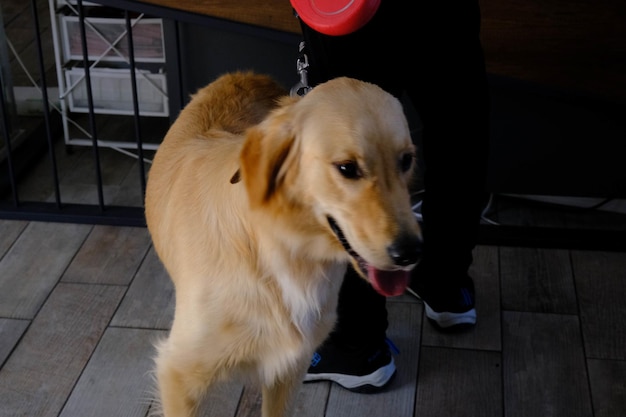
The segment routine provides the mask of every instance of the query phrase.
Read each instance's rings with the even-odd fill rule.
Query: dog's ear
[[[249,129],[246,133],[246,138],[240,156],[240,165],[241,177],[246,186],[251,206],[256,207],[266,204],[273,198],[285,179],[289,163],[289,156],[295,142],[295,136],[289,116],[284,112],[276,112],[262,123]]]

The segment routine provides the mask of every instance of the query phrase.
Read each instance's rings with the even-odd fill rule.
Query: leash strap
[[[291,96],[297,95],[299,96],[303,96],[307,93],[313,88],[308,85],[308,74],[307,70],[309,66],[308,58],[305,49],[306,49],[304,40],[299,43],[299,55],[296,61],[296,68],[298,76],[300,81],[291,88],[290,93]]]

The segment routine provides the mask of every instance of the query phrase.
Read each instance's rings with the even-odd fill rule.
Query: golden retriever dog
[[[347,266],[350,262],[375,289],[387,296],[400,295],[407,287],[410,269],[419,261],[421,232],[411,209],[408,187],[414,170],[415,151],[400,101],[375,85],[347,78],[338,78],[317,86],[304,96],[291,96],[271,77],[250,72],[234,72],[223,75],[194,94],[164,138],[150,169],[146,197],[146,221],[155,247],[175,286],[175,317],[168,338],[157,345],[156,376],[163,414],[167,417],[195,416],[204,394],[214,381],[236,375],[250,378],[262,388],[262,417],[280,417],[288,415],[314,352],[333,328],[339,289]]]

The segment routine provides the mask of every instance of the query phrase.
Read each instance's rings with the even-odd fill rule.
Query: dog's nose
[[[387,249],[389,255],[396,265],[401,266],[407,266],[417,263],[422,253],[422,241],[419,236],[411,234],[401,236],[392,243]]]

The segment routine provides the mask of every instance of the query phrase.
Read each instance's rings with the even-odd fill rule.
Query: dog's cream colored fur
[[[328,216],[334,218],[354,251],[376,268],[386,270],[409,269],[412,265],[395,265],[388,248],[404,236],[419,236],[419,229],[410,208],[408,184],[413,171],[405,163],[415,153],[400,102],[372,84],[342,77],[316,87],[304,97],[289,97],[275,81],[264,75],[239,72],[224,75],[195,94],[170,129],[156,155],[150,171],[146,197],[146,219],[157,252],[175,284],[176,296],[175,318],[169,337],[158,345],[157,377],[164,416],[172,417],[194,416],[205,390],[216,380],[236,374],[255,378],[263,390],[263,417],[286,416],[316,347],[320,345],[333,327],[338,293],[347,264],[353,261],[329,225]]]

